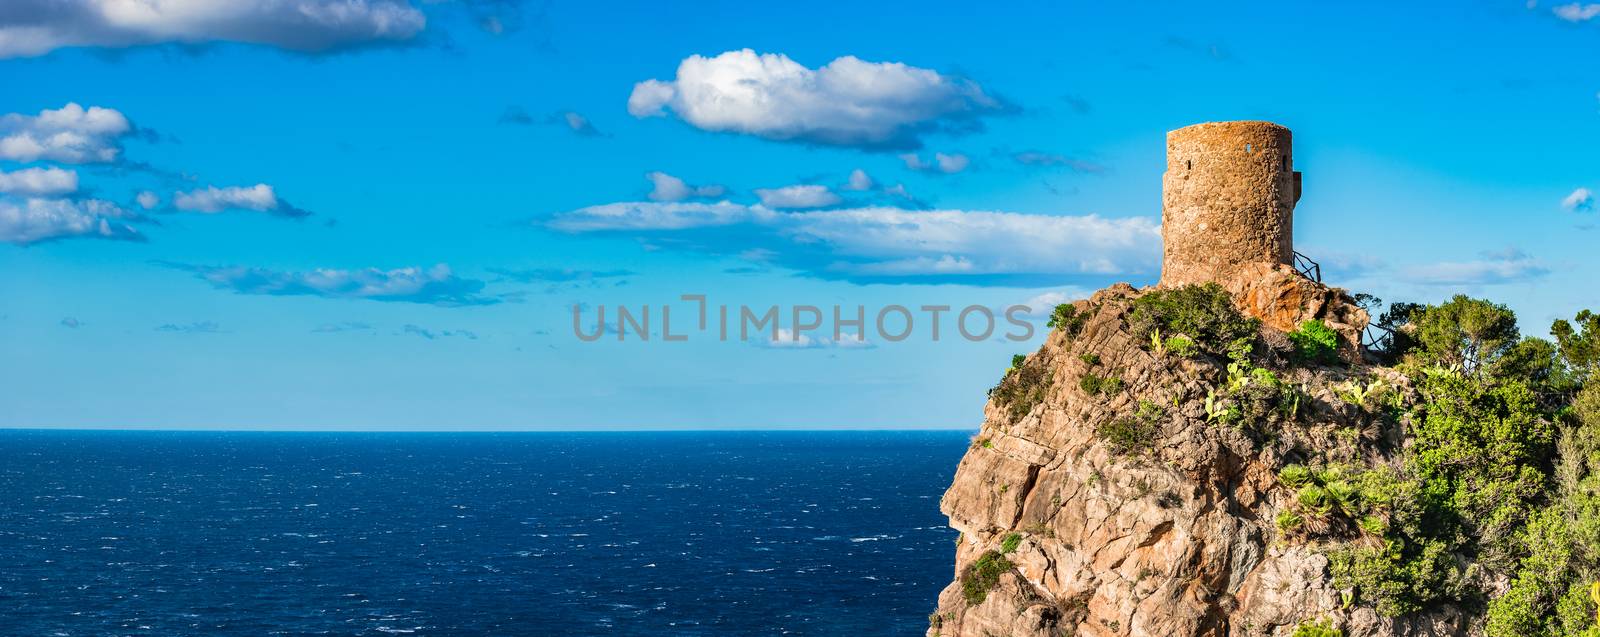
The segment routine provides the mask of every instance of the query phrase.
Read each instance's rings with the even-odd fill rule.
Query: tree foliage
[[[1471,373],[1478,373],[1486,363],[1497,359],[1520,339],[1515,315],[1506,306],[1458,295],[1446,303],[1413,311],[1410,318],[1413,336],[1420,346],[1416,356],[1421,363],[1446,367],[1457,366]]]

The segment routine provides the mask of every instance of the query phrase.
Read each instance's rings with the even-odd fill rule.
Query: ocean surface
[[[509,433],[505,434],[121,432],[0,430],[0,634],[25,636],[132,635],[923,635],[937,595],[953,574],[953,539],[937,506],[971,434],[963,432]]]

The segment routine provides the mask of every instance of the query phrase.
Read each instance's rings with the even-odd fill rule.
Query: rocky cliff
[[[1356,343],[1368,317],[1345,293],[1299,277],[1285,266],[1263,266],[1264,272],[1234,279],[1225,296],[1249,320],[1247,333],[1200,319],[1170,316],[1157,302],[1140,309],[1139,298],[1161,293],[1118,284],[1057,313],[1056,327],[1040,350],[1019,361],[991,393],[983,422],[940,505],[959,537],[954,581],[942,592],[927,635],[956,637],[1003,636],[1466,635],[1474,619],[1450,607],[1390,618],[1352,600],[1352,591],[1335,587],[1324,548],[1334,544],[1379,541],[1355,523],[1303,501],[1290,476],[1303,467],[1393,466],[1404,444],[1377,404],[1404,402],[1411,391],[1405,376],[1361,362]],[[1308,321],[1317,321],[1339,335],[1338,355],[1311,360],[1285,333]]]

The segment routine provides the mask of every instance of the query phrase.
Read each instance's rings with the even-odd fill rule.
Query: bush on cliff
[[[1295,330],[1288,333],[1288,337],[1295,348],[1296,357],[1303,361],[1323,363],[1329,363],[1337,361],[1338,334],[1322,321],[1313,319],[1302,322]]]
[[[998,384],[989,391],[990,398],[1006,408],[1012,420],[1017,420],[1025,416],[1043,400],[1049,388],[1048,361],[1039,355],[1033,360],[1013,358],[1012,364]]]
[[[1071,304],[1059,304],[1054,307],[1051,315],[1047,322],[1047,327],[1054,329],[1060,329],[1070,336],[1074,336],[1082,329],[1088,318],[1088,313],[1080,312]]]
[[[1139,453],[1152,448],[1160,432],[1160,427],[1166,411],[1158,405],[1147,400],[1140,400],[1137,412],[1131,415],[1119,417],[1100,426],[1097,430],[1099,437],[1116,453],[1122,454]]]
[[[1215,353],[1223,353],[1228,345],[1241,338],[1254,338],[1259,328],[1259,321],[1245,317],[1235,308],[1229,294],[1216,282],[1152,291],[1135,299],[1129,321],[1134,335],[1147,339],[1158,330],[1165,335],[1183,335],[1193,340],[1206,350]]]
[[[988,593],[998,585],[1000,576],[1012,569],[1014,565],[998,551],[991,550],[981,555],[964,570],[960,578],[963,596],[969,605],[978,605],[987,599]]]
[[[1091,396],[1106,394],[1115,394],[1123,388],[1124,383],[1120,377],[1112,376],[1103,376],[1092,373],[1086,373],[1080,378],[1079,387],[1085,393]]]
[[[1343,637],[1343,632],[1333,627],[1330,623],[1322,621],[1302,623],[1296,627],[1291,637]]]

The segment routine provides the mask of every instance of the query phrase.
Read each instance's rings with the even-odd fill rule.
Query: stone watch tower
[[[1293,170],[1291,132],[1284,127],[1265,121],[1233,121],[1196,124],[1167,133],[1167,165],[1163,180],[1163,268],[1159,286],[1168,287],[1212,281],[1225,283],[1241,274],[1241,269],[1250,264],[1294,264],[1292,239],[1293,209],[1301,194],[1301,174]]]

